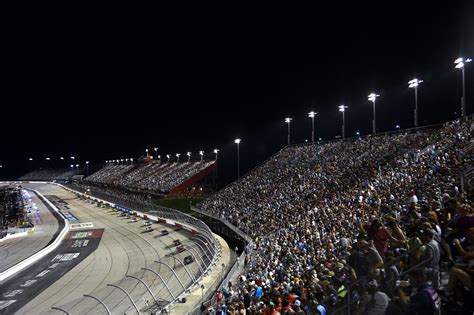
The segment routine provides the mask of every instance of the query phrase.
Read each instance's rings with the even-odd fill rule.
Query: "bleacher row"
[[[71,178],[75,175],[77,171],[69,169],[64,168],[54,169],[49,168],[47,169],[43,169],[31,171],[19,178],[19,180],[26,181],[44,181],[63,180],[67,180]]]
[[[181,184],[195,175],[209,167],[215,163],[214,161],[180,162],[164,163],[158,162],[150,162],[143,164],[131,164],[127,165],[113,164],[108,164],[98,171],[86,178],[87,181],[94,183],[105,184],[127,189],[126,188],[143,191],[162,192],[164,193]]]

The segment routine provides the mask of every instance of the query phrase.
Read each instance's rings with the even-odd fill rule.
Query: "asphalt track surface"
[[[147,284],[158,301],[164,304],[181,293],[183,289],[180,283],[171,271],[165,265],[154,262],[159,261],[166,263],[172,267],[186,289],[192,282],[192,278],[197,277],[208,260],[202,252],[203,242],[195,240],[190,233],[159,224],[153,224],[154,232],[144,233],[143,221],[132,223],[117,212],[99,208],[78,198],[71,193],[55,185],[47,184],[27,184],[26,187],[36,189],[44,195],[53,195],[67,202],[70,212],[79,220],[74,222],[93,222],[93,229],[104,229],[102,238],[96,250],[16,312],[16,314],[61,314],[61,311],[51,310],[53,306],[59,307],[73,314],[106,314],[104,307],[93,299],[84,297],[83,294],[90,294],[102,300],[113,314],[136,314],[134,307],[125,293],[106,284],[119,285],[128,292],[141,311],[148,312],[147,304],[151,305],[154,299],[145,286],[140,281],[124,276],[129,275],[137,277]],[[168,255],[174,250],[173,239],[178,239],[190,249],[173,257]],[[192,252],[198,259],[184,268],[174,257],[182,260]],[[152,272],[141,270],[145,267],[158,272],[168,286],[169,291],[159,277]],[[158,230],[166,229],[171,233],[166,236],[159,236]]]
[[[34,193],[30,191],[32,202],[36,203],[38,209],[38,213],[31,214],[32,221],[35,225],[35,229],[31,235],[5,240],[0,243],[0,272],[2,272],[42,249],[51,242],[55,233],[59,232],[59,224],[57,219],[50,211],[39,197]]]

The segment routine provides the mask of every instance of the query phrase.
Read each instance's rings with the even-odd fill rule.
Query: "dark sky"
[[[316,138],[332,139],[339,134],[342,118],[336,107],[342,103],[349,106],[346,116],[346,136],[354,135],[356,131],[366,134],[371,132],[372,106],[366,99],[369,92],[375,91],[382,95],[377,102],[377,122],[379,131],[392,130],[397,123],[406,128],[413,126],[414,92],[407,88],[407,81],[417,76],[425,81],[419,89],[420,124],[431,124],[454,118],[460,107],[461,74],[453,68],[453,60],[459,56],[474,56],[474,3],[470,1],[444,2],[444,6],[433,1],[385,4],[380,1],[370,5],[358,1],[351,6],[338,2],[331,7],[277,7],[275,3],[264,7],[199,5],[191,7],[181,2],[179,7],[60,6],[41,3],[19,4],[16,10],[14,44],[8,47],[12,54],[6,65],[2,110],[0,128],[2,176],[14,176],[26,170],[28,156],[38,160],[74,155],[81,159],[102,162],[107,159],[137,157],[147,148],[159,147],[161,154],[191,151],[221,149],[221,174],[225,183],[235,176],[236,149],[232,139],[242,137],[241,152],[242,171],[248,170],[282,147],[286,141],[285,116],[292,116],[292,142],[301,142],[310,138],[311,124],[306,112],[314,110],[319,113],[316,119]],[[474,62],[465,71],[469,113],[474,112]]]

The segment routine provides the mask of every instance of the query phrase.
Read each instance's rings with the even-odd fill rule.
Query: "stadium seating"
[[[440,290],[440,253],[442,247],[447,258],[454,237],[461,240],[456,246],[474,245],[474,218],[471,213],[472,190],[462,192],[459,177],[472,161],[464,149],[470,146],[471,123],[456,121],[439,128],[429,129],[413,133],[399,133],[392,135],[380,135],[316,145],[297,145],[286,147],[247,175],[204,201],[200,206],[203,211],[228,221],[253,238],[256,250],[244,260],[246,267],[237,284],[224,288],[227,296],[227,309],[245,309],[250,312],[268,314],[278,310],[282,314],[304,312],[315,315],[318,308],[335,308],[349,300],[354,311],[373,314],[375,306],[382,308],[382,312],[396,309],[403,313],[413,306],[400,296],[396,288],[397,282],[401,287],[409,278],[414,286],[424,279],[436,290]],[[465,284],[461,278],[442,282],[442,289],[450,295]],[[472,240],[463,241],[463,237],[468,236],[468,230],[472,232]],[[451,279],[461,271],[450,269]],[[463,224],[456,223],[458,218],[463,218]],[[437,291],[430,291],[434,300]],[[369,302],[376,297],[377,303]]]

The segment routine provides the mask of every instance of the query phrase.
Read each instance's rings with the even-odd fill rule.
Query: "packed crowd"
[[[142,191],[161,192],[167,192],[210,166],[215,162],[213,161],[205,161],[173,163],[163,163],[159,162],[151,162],[144,164],[131,164],[127,165],[109,164],[85,179],[91,182],[112,185],[117,187],[128,188]]]
[[[19,178],[19,180],[37,181],[38,180],[44,181],[63,180],[67,180],[74,176],[78,172],[77,170],[73,170],[66,168],[56,168],[58,169],[51,168],[46,169],[42,169],[31,171]]]
[[[237,182],[207,199],[200,205],[201,209],[230,222],[254,239],[255,251],[245,259],[246,268],[238,283],[230,285],[217,294],[223,297],[214,310],[203,313],[225,314],[324,314],[328,308],[337,308],[342,300],[351,302],[353,310],[362,314],[433,314],[439,309],[440,277],[440,256],[448,260],[449,284],[441,288],[446,302],[457,302],[456,307],[465,307],[465,287],[472,289],[474,262],[474,217],[471,213],[472,190],[462,193],[458,175],[469,165],[472,154],[464,150],[470,146],[472,128],[471,122],[459,122],[448,123],[442,128],[409,133],[361,138],[318,145],[304,145],[287,147]],[[409,298],[411,290],[417,293]]]

